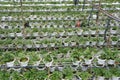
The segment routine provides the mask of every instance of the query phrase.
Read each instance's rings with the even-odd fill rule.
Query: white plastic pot
[[[59,34],[60,36],[64,36],[64,32],[60,32]]]
[[[76,42],[71,42],[71,46],[75,46],[76,44]]]
[[[114,65],[115,64],[115,60],[111,60],[111,59],[107,61],[108,65]]]
[[[29,58],[30,57],[26,57],[27,59],[27,61],[23,62],[19,61],[21,60],[17,61],[20,63],[20,66],[24,67],[28,66]]]
[[[14,67],[14,63],[16,59],[12,60],[14,61],[8,62],[7,61],[6,66],[9,67]]]
[[[51,47],[55,47],[55,43],[50,43]]]
[[[23,34],[21,33],[16,33],[17,37],[23,37]]]
[[[120,77],[112,76],[112,80],[119,80],[120,78]]]
[[[93,59],[85,59],[85,65],[92,65],[92,63]]]
[[[84,31],[77,31],[77,35],[82,35],[82,32]]]
[[[21,68],[11,68],[15,71],[20,72],[21,70]]]
[[[54,72],[56,68],[57,67],[54,66],[50,67],[50,72]]]
[[[105,80],[105,77],[103,76],[99,76],[98,75],[97,80]]]
[[[95,35],[96,33],[96,31],[91,31],[91,33],[90,31],[91,35]]]
[[[53,63],[53,58],[51,56],[52,61],[50,62],[45,62],[43,59],[43,63],[44,62],[46,67],[51,67]]]
[[[39,48],[41,46],[39,44],[35,44],[35,48]]]
[[[54,32],[50,35],[54,36],[58,33]]]
[[[51,67],[53,62],[52,60],[51,62],[49,62],[45,63],[46,68],[47,67]]]
[[[54,28],[57,28],[57,25],[54,25]]]
[[[40,33],[37,32],[33,33],[34,38],[35,37],[38,37],[40,35],[38,34]]]
[[[44,48],[45,47],[46,49],[47,45],[48,44],[42,44]]]
[[[102,42],[99,42],[99,46],[103,45],[104,44],[103,40]]]
[[[68,32],[69,37],[70,36],[74,35],[74,32]]]
[[[79,65],[80,63],[80,61],[76,61],[71,64],[75,65]]]
[[[89,32],[87,31],[83,33],[85,35],[89,35]]]
[[[90,44],[90,42],[88,41],[84,44],[87,46],[91,45]]]
[[[57,67],[59,71],[63,71],[64,67],[65,66],[59,66]]]
[[[116,45],[117,43],[117,41],[112,41],[112,45]]]
[[[97,60],[98,65],[100,65],[104,67],[106,64],[106,60],[105,59],[101,59],[97,58],[98,62]],[[96,66],[97,66],[97,65],[96,64]]]
[[[59,25],[59,28],[63,28],[63,25]]]
[[[47,25],[47,28],[50,28],[50,25]]]
[[[10,38],[11,37],[15,37],[15,33],[9,33]]]
[[[42,35],[44,36],[48,36],[48,33],[47,32]]]
[[[64,46],[68,46],[70,44],[68,43],[64,43]]]
[[[27,44],[26,47],[28,48],[32,48],[32,45],[31,44]]]
[[[96,44],[96,42],[92,42],[92,46],[95,46]]]

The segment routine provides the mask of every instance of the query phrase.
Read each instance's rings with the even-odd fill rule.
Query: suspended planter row
[[[47,2],[49,1],[45,1],[48,3],[45,4],[40,3],[38,4],[39,3],[36,4],[34,3],[30,5],[29,4],[25,4],[23,1],[23,5],[24,7],[27,6],[31,7],[34,6],[51,6],[49,7],[53,6],[57,6],[55,7],[60,6],[73,6],[75,4],[67,4],[59,3],[55,4],[49,3]],[[101,5],[116,5],[116,6],[120,4],[116,2],[114,3],[112,3],[102,2]],[[12,4],[1,4],[0,6],[5,6],[10,7],[15,6]],[[90,6],[90,4],[86,4],[85,5],[86,6]],[[79,4],[78,5],[80,6],[85,4]],[[65,0],[61,0],[58,2],[61,2]],[[42,2],[38,0],[39,1],[34,1],[37,2]],[[83,2],[83,0],[80,0],[80,2]],[[55,2],[58,0],[56,0],[52,1]],[[16,5],[16,6],[20,6],[18,5]],[[97,2],[96,0],[95,2]],[[71,1],[72,1],[73,0],[71,0]],[[88,1],[89,1],[90,0],[88,0]],[[96,3],[96,5],[97,5],[97,4]]]
[[[39,38],[50,37],[54,37],[58,38],[56,37],[60,38],[64,37],[68,38],[67,37],[75,36],[79,36],[83,37],[81,36],[86,37],[90,37],[88,36],[94,37],[98,37],[96,36],[100,37],[103,37],[105,33],[105,31],[104,30],[94,31],[96,30],[86,31],[83,32],[83,30],[79,30],[77,31],[73,31],[67,32],[69,31],[55,32],[52,33],[44,32],[39,33],[39,32],[28,33],[24,35],[21,33],[9,33],[8,35],[4,34],[0,34],[0,38],[8,38],[6,37],[15,38],[19,38],[19,37],[23,38],[27,37],[25,38],[30,38],[35,37],[33,38],[41,37]],[[116,35],[118,35],[118,31],[114,30],[112,30],[109,32],[112,36],[113,37],[117,37],[115,38],[119,37]]]
[[[48,20],[49,21],[50,20],[54,21],[52,20],[64,20],[62,21],[67,20],[79,20],[77,19],[83,20],[82,16],[81,18],[75,17],[62,17],[56,18],[58,17],[53,17],[47,16],[49,17],[45,16],[47,17],[40,17],[36,15],[34,16],[35,15],[31,16],[27,18],[28,17],[24,18],[24,20],[29,21],[40,21],[38,20],[42,21],[41,20],[45,21]],[[4,15],[1,19],[1,21],[5,21],[3,22],[8,21],[20,21],[19,18],[10,16],[6,17]],[[93,20],[96,19],[95,14],[93,17]],[[104,17],[100,17],[100,21],[102,19],[103,21]],[[114,24],[110,24],[113,26],[114,26]],[[83,18],[86,19],[88,18]]]
[[[73,11],[78,12],[82,12],[83,11],[82,8],[81,9],[77,10],[79,9],[73,9],[69,10],[65,9],[41,9],[37,10],[33,9],[29,10],[23,10],[23,12],[65,12],[70,11],[75,12]],[[22,11],[20,10],[9,10],[3,9],[5,10],[0,10],[0,12],[18,12],[18,13]],[[119,11],[113,8],[103,8],[103,10],[112,11],[114,10]],[[90,8],[88,9],[84,9],[84,11],[89,11],[93,10]],[[97,9],[95,9],[92,11],[97,11]],[[120,7],[115,7],[118,8]]]
[[[119,47],[120,46],[117,41],[112,41],[111,43],[107,43],[103,41],[104,42],[91,42],[87,41],[84,43],[78,43],[74,41],[70,41],[72,42],[67,42],[63,43],[65,42],[61,43],[49,43],[35,44],[15,44],[17,45],[13,44],[7,44],[4,46],[5,45],[1,46],[0,47],[1,50],[8,49],[8,50],[17,49],[25,49],[23,50],[30,49],[44,49],[53,48],[68,47],[106,47],[104,46],[108,47],[106,46],[115,47]]]
[[[13,61],[8,62],[7,61],[5,65],[1,65],[0,68],[2,69],[9,68],[7,69],[14,68],[35,68],[39,70],[45,70],[47,66],[48,67],[49,67],[51,72],[55,71],[56,69],[60,71],[62,71],[65,67],[65,66],[69,65],[74,71],[76,71],[80,68],[84,71],[85,71],[91,68],[95,68],[110,67],[111,69],[111,66],[115,68],[119,68],[120,64],[116,64],[116,61],[111,59],[109,60],[103,59],[105,60],[99,59],[97,57],[97,63],[95,59],[94,61],[94,58],[90,59],[84,58],[84,61],[76,61],[69,63],[70,64],[64,62],[64,65],[62,62],[59,66],[59,62],[58,64],[54,64],[54,60],[52,57],[50,61],[49,59],[50,62],[47,61],[47,62],[41,59],[39,61],[35,61],[33,65],[28,65],[29,63],[29,57],[23,57],[25,58],[21,58],[19,61],[18,59],[19,65],[15,65],[15,63],[16,59],[13,59]],[[42,61],[42,65],[41,63]],[[116,67],[117,66],[119,67]]]

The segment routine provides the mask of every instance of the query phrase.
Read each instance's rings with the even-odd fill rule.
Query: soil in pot
[[[20,62],[25,62],[29,59],[27,58],[22,58],[21,57]]]

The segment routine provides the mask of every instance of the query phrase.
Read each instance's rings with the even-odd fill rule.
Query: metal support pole
[[[92,13],[94,9],[94,6],[92,6],[92,10],[90,11],[90,15],[88,19],[88,22],[87,23],[89,27],[89,22],[92,16]]]
[[[107,37],[106,39],[107,33],[106,35],[107,32],[110,28],[110,18],[108,16],[106,28],[104,34],[104,39],[106,43],[107,41]]]
[[[85,0],[83,1],[82,12],[85,6]]]

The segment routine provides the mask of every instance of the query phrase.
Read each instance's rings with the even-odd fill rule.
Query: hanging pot
[[[85,46],[89,46],[90,44],[90,42],[88,40],[85,44]]]
[[[10,38],[11,37],[15,37],[15,33],[9,33]]]
[[[63,25],[59,25],[59,28],[63,28]]]
[[[114,60],[111,59],[107,61],[108,65],[115,65],[115,60]]]
[[[89,33],[90,32],[87,31],[83,32],[83,35],[89,35]]]
[[[48,33],[46,32],[44,33],[43,34],[44,37],[48,36]]]
[[[112,35],[117,34],[117,30],[110,30],[110,32]]]
[[[69,32],[67,33],[69,37],[70,36],[74,35],[74,32]]]
[[[54,28],[57,28],[57,25],[54,25]]]
[[[40,35],[38,34],[40,33],[37,32],[33,33],[34,38],[35,37],[38,37]]]
[[[51,48],[52,47],[55,47],[55,43],[50,43]]]
[[[98,75],[97,80],[105,80],[105,77],[103,76],[99,76]]]
[[[61,37],[64,36],[64,32],[60,32],[59,34]]]
[[[53,58],[51,57],[52,60],[49,62],[42,61],[44,62],[46,67],[51,67],[53,63]]]
[[[62,20],[61,17],[58,17],[58,20]]]
[[[23,57],[25,58],[21,58],[18,62],[20,63],[20,66],[24,67],[28,66],[29,58],[30,57]]]
[[[104,45],[104,41],[100,42],[99,41],[98,46],[103,46]]]
[[[30,49],[31,47],[32,49],[32,44],[26,44],[26,48]]]
[[[120,80],[120,77],[112,76],[112,80]]]
[[[96,33],[96,31],[91,31],[93,30],[90,31],[91,35],[95,35]]]
[[[49,20],[51,20],[51,17],[46,18]]]
[[[83,30],[79,30],[81,31],[77,31],[77,35],[82,35]]]
[[[54,72],[56,68],[55,66],[51,66],[50,68],[50,72]]]
[[[34,44],[35,46],[35,48],[40,48],[40,44]]]
[[[23,37],[23,34],[21,33],[16,33],[16,36],[19,37]]]
[[[60,71],[63,71],[64,67],[63,65],[58,65],[57,69]]]
[[[50,28],[50,25],[47,25],[47,28]]]
[[[6,66],[9,67],[14,67],[14,64],[16,60],[15,58],[14,60],[6,63]]]
[[[72,41],[70,42],[71,44],[71,46],[76,46],[76,42]]]
[[[93,19],[96,19],[97,17],[97,15],[93,15]],[[92,0],[90,0],[90,1],[91,1]]]
[[[106,59],[99,59],[97,56],[97,64],[103,67],[106,65]],[[100,67],[98,66],[96,65],[96,67]]]
[[[64,46],[66,47],[70,44],[68,42],[63,42]]]
[[[112,45],[114,46],[117,45],[117,41],[112,41]]]
[[[92,42],[91,45],[94,46],[96,45],[96,42]]]
[[[100,30],[99,33],[99,35],[103,35],[105,30]]]
[[[39,66],[39,65],[42,60],[42,59],[41,57],[39,61],[35,61],[33,65],[34,66]]]
[[[57,32],[54,32],[50,35],[53,36],[57,35]]]
[[[45,49],[48,45],[43,43],[42,45]]]
[[[71,68],[72,68],[76,71],[80,65],[79,66],[80,62],[81,61],[76,61],[72,63]]]
[[[91,59],[85,59],[84,58],[85,62],[84,61],[85,65],[92,65],[93,58]]]
[[[20,72],[21,70],[21,68],[16,68],[18,67],[14,68],[11,68],[15,71]]]
[[[71,63],[74,65],[79,65],[80,63],[80,61],[76,61]]]

